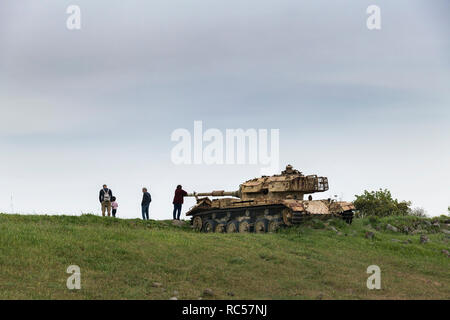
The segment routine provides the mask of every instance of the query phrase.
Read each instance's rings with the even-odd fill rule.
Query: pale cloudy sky
[[[0,5],[0,178],[0,212],[11,212],[11,195],[15,211],[23,213],[79,214],[83,212],[99,213],[98,190],[106,182],[118,197],[121,217],[140,217],[140,188],[147,185],[154,198],[149,214],[156,219],[170,218],[173,190],[180,182],[188,191],[235,190],[241,182],[259,175],[260,166],[254,165],[174,165],[169,157],[173,145],[169,137],[176,128],[193,129],[193,120],[202,120],[205,128],[247,128],[280,129],[280,165],[290,163],[308,174],[316,173],[330,178],[330,190],[323,197],[335,194],[349,201],[366,189],[389,188],[398,199],[413,201],[413,206],[423,207],[432,215],[444,214],[450,202],[450,108],[450,23],[447,16],[450,6],[447,0],[356,0],[348,1],[248,0],[98,1],[76,0],[1,0]],[[382,31],[369,31],[366,27],[366,8],[372,4],[380,5],[382,12]],[[74,32],[66,29],[66,8],[73,3],[81,7],[82,29]],[[195,202],[188,199],[184,211]]]

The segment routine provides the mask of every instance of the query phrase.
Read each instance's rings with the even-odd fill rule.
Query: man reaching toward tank
[[[174,208],[173,211],[173,220],[180,220],[180,216],[183,202],[184,202],[184,196],[187,196],[187,192],[183,190],[181,185],[178,185],[175,191],[175,193],[173,201]]]

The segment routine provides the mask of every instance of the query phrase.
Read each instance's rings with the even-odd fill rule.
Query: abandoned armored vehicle
[[[260,177],[242,183],[237,191],[228,192],[222,191],[215,191],[207,193],[192,193],[187,195],[196,197],[197,203],[185,214],[192,217],[191,221],[195,230],[209,232],[255,232],[259,233],[272,232],[283,226],[289,226],[300,223],[310,217],[327,218],[335,216],[343,218],[346,222],[351,223],[355,208],[351,202],[335,201],[330,199],[322,200],[312,200],[311,196],[304,200],[304,195],[320,192],[328,191],[328,178],[315,175],[304,175],[289,164],[284,171],[277,175]],[[207,196],[218,197],[225,197],[211,200]]]

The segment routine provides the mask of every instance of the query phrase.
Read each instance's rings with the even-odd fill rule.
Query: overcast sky
[[[364,190],[390,189],[396,199],[413,201],[413,206],[422,207],[431,215],[445,214],[450,203],[450,25],[448,0],[354,0],[350,1],[246,0],[97,1],[77,0],[1,0],[0,5],[0,212],[66,214],[99,213],[98,190],[107,182],[119,200],[119,217],[140,217],[141,186],[148,186],[153,198],[149,216],[159,219],[171,218],[173,191],[178,183],[188,191],[234,190],[244,181],[259,175],[260,165],[174,165],[169,154],[175,143],[170,140],[171,133],[179,127],[193,131],[193,120],[201,120],[205,129],[280,129],[280,171],[287,162],[306,173],[328,176],[331,190],[314,198],[336,195],[350,201]],[[381,31],[369,31],[366,26],[366,9],[371,3],[381,6],[382,26]],[[82,30],[70,31],[66,28],[66,8],[73,3],[81,7]],[[195,202],[187,199],[183,212]]]

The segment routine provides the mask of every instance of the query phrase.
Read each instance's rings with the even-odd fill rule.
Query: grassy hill
[[[198,299],[208,287],[212,291],[214,299],[450,299],[450,260],[445,250],[449,250],[448,222],[445,217],[433,220],[412,217],[375,219],[356,219],[350,227],[338,220],[332,220],[326,223],[314,220],[300,227],[295,227],[271,234],[206,234],[193,232],[188,225],[176,227],[169,221],[155,221],[125,220],[87,215],[79,216],[32,216],[0,214],[0,299],[168,299],[175,296],[179,299]],[[382,290],[367,290],[367,267],[374,264],[381,268]],[[66,283],[68,276],[66,270],[69,265],[78,265],[81,269],[81,290],[67,290]],[[388,223],[405,232],[394,232],[386,229]],[[428,243],[420,243],[421,233],[430,238]],[[365,236],[368,231],[375,235],[371,240]]]

